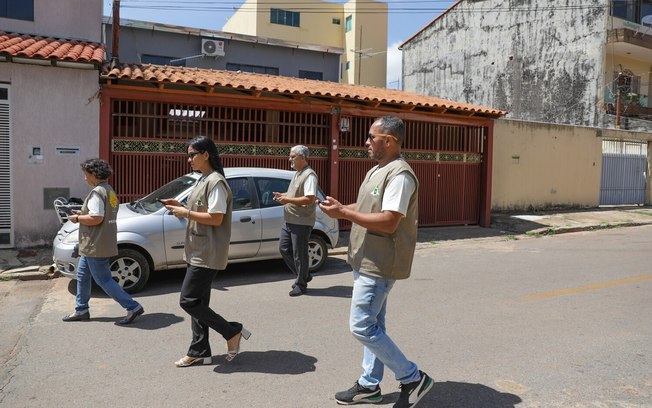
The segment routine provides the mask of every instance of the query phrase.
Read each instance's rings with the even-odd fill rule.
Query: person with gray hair
[[[289,157],[290,165],[296,172],[290,183],[287,193],[274,192],[274,200],[284,205],[284,218],[285,222],[281,230],[279,249],[286,264],[296,278],[289,295],[293,297],[303,295],[307,290],[308,283],[312,279],[309,269],[309,238],[316,219],[316,198],[318,187],[317,175],[308,164],[309,148],[303,145],[297,145],[291,149]]]

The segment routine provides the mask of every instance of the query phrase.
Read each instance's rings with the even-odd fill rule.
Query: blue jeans
[[[121,288],[117,282],[113,280],[110,269],[109,258],[102,258],[81,256],[78,266],[77,273],[77,285],[76,304],[75,311],[80,314],[88,311],[91,292],[91,278],[101,287],[103,291],[117,302],[129,312],[137,309],[142,306]]]
[[[350,330],[354,337],[364,345],[364,352],[362,365],[363,373],[358,381],[360,385],[369,388],[374,388],[382,381],[385,365],[394,372],[396,378],[401,384],[420,380],[420,374],[416,364],[408,360],[402,352],[386,333],[385,319],[388,295],[393,286],[395,281],[364,274],[353,270],[354,282],[350,316]]]

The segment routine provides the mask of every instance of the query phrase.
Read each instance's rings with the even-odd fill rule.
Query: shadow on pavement
[[[269,351],[260,352],[252,351],[253,352],[244,351],[237,356],[235,360],[227,363],[222,356],[217,357],[213,356],[214,361],[218,359],[219,363],[214,370],[217,373],[224,374],[246,372],[252,372],[268,374],[285,374],[298,375],[316,371],[317,358],[294,351],[271,350]]]
[[[435,382],[430,392],[419,402],[419,406],[427,407],[448,408],[514,408],[523,400],[516,395],[501,392],[481,384],[476,384],[456,382]],[[399,392],[396,392],[388,394],[384,394],[383,403],[393,403],[397,401],[399,396]]]
[[[309,286],[307,291],[303,296],[326,297],[331,297],[352,298],[352,286],[343,286],[339,285],[326,288],[313,288]]]
[[[226,270],[219,272],[212,285],[213,289],[221,291],[228,291],[230,287],[282,281],[287,281],[290,288],[295,276],[289,272],[282,260],[269,260],[229,265]],[[179,293],[186,270],[184,268],[164,271],[158,271],[151,274],[148,283],[142,291],[132,294],[135,299],[172,293]],[[351,272],[350,267],[343,258],[329,257],[324,267],[319,271],[313,274],[314,279],[318,280],[320,276],[325,276]],[[319,289],[324,292],[323,296],[335,296],[350,297],[350,292],[348,295],[336,288],[332,290]],[[91,298],[104,298],[108,297],[99,286],[93,284]],[[71,295],[76,296],[76,280],[71,279],[68,285],[68,291]]]
[[[171,313],[162,313],[158,312],[152,313],[148,313],[146,309],[144,314],[140,316],[130,324],[121,326],[119,327],[147,330],[156,330],[168,327],[174,324],[183,322],[185,318]]]

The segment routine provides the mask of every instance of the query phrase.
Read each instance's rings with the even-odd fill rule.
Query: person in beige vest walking
[[[281,254],[287,266],[296,277],[295,281],[289,294],[291,296],[300,296],[306,292],[308,283],[312,279],[309,269],[309,241],[316,217],[316,205],[315,201],[318,187],[317,175],[308,163],[309,151],[308,147],[298,144],[291,149],[289,159],[291,166],[296,172],[293,177],[286,193],[274,192],[274,200],[284,205],[284,218],[285,222],[281,229],[279,248]]]
[[[192,340],[186,355],[174,363],[178,367],[185,367],[197,364],[211,364],[212,354],[209,339],[210,328],[216,331],[226,340],[227,348],[226,361],[232,361],[239,352],[241,339],[248,339],[251,333],[238,322],[229,322],[210,308],[211,285],[218,271],[226,268],[231,234],[232,194],[226,179],[217,148],[212,140],[205,136],[198,136],[189,142],[187,150],[187,159],[193,170],[202,174],[189,195],[185,206],[174,199],[161,200],[176,217],[187,219],[184,259],[188,265],[180,294],[180,305],[191,317]]]
[[[355,204],[344,205],[330,196],[320,204],[321,211],[334,218],[352,221],[348,252],[348,263],[352,266],[354,281],[349,323],[351,334],[363,344],[362,374],[350,389],[335,393],[335,399],[340,404],[377,403],[382,400],[380,385],[386,366],[393,371],[401,389],[398,401],[394,404],[394,408],[413,408],[433,386],[433,380],[408,359],[387,334],[385,320],[388,297],[395,281],[409,278],[416,244],[418,216],[418,180],[413,170],[401,156],[401,146],[404,141],[405,126],[401,119],[393,116],[385,116],[374,121],[370,128],[365,144],[370,158],[379,163],[365,175]]]
[[[117,282],[113,280],[110,268],[110,257],[118,254],[116,221],[119,205],[118,199],[114,191],[107,181],[113,173],[111,166],[105,161],[97,158],[84,161],[81,166],[86,181],[93,188],[84,201],[81,210],[74,210],[74,214],[67,219],[71,222],[79,224],[79,250],[80,258],[77,270],[77,290],[75,311],[62,319],[67,322],[90,320],[89,303],[91,292],[91,280],[95,280],[102,290],[127,310],[127,316],[115,323],[122,325],[129,324],[145,312],[143,307],[128,294],[122,288]]]

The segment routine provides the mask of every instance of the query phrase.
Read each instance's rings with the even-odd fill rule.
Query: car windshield
[[[178,178],[168,183],[141,199],[130,203],[129,208],[134,211],[140,212],[151,213],[157,211],[163,207],[162,203],[158,201],[160,199],[179,198],[179,195],[186,191],[196,183],[196,179],[187,175]]]

